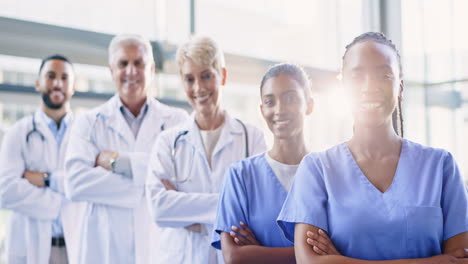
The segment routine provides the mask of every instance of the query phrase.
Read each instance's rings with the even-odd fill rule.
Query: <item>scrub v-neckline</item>
[[[282,184],[274,172],[272,168],[268,162],[267,159],[266,155],[268,155],[266,151],[263,155],[262,160],[263,165],[265,166],[267,170],[267,174],[268,174],[270,179],[275,182],[275,183],[282,191],[283,196],[287,196],[288,192]],[[294,176],[295,175],[291,176],[294,177]]]
[[[397,165],[395,172],[393,176],[392,182],[385,192],[381,192],[367,177],[360,168],[351,151],[347,145],[345,141],[342,145],[352,165],[359,175],[361,179],[366,185],[370,187],[371,191],[378,194],[383,196],[387,196],[395,192],[399,183],[399,172],[402,165],[402,160],[404,160],[404,156],[406,153],[407,144],[406,140],[402,138],[401,140],[402,142],[400,153]]]

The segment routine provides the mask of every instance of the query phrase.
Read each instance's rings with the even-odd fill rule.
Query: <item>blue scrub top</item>
[[[217,211],[217,217],[215,222],[212,246],[221,250],[220,235],[221,231],[229,233],[232,225],[240,226],[239,223],[241,221],[247,224],[253,231],[257,239],[262,246],[271,247],[292,247],[293,243],[286,239],[276,224],[276,219],[282,207],[284,201],[287,195],[286,191],[279,181],[265,158],[265,154],[261,154],[238,162],[232,165],[226,172],[224,185],[221,193]]]
[[[313,153],[306,156],[298,168],[292,188],[278,218],[278,224],[288,239],[293,241],[295,223],[306,223],[326,230],[340,253],[349,257],[368,260],[381,260],[430,257],[442,253],[442,241],[468,230],[467,192],[454,159],[448,151],[428,147],[403,139],[400,157],[392,184],[386,192],[382,193],[367,179],[358,166],[346,144],[341,144],[321,153]]]

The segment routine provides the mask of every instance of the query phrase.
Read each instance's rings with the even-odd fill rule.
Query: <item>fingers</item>
[[[457,258],[468,258],[468,248],[460,248],[458,249],[453,251],[449,253],[448,254]]]
[[[317,248],[322,252],[328,255],[340,255],[340,254],[336,249],[333,243],[326,234],[323,230],[319,229],[318,234],[314,232],[308,231],[307,234],[307,243],[312,246]],[[314,250],[317,254],[319,252],[315,250]]]
[[[328,254],[316,246],[311,247],[313,248],[314,252],[320,255],[328,255]]]
[[[169,180],[165,179],[161,179],[161,181],[164,186],[166,190],[172,190],[177,191],[177,190],[173,184],[172,186],[172,184]]]
[[[250,236],[254,238],[256,241],[256,237],[254,233],[246,224],[241,221],[239,222],[241,226],[246,232],[250,234]]]
[[[232,237],[237,245],[242,246],[246,245],[250,245],[250,242],[244,237],[240,236],[233,231],[232,231],[229,233],[231,237]]]
[[[249,244],[253,245],[257,245],[259,244],[255,237],[255,236],[251,230],[250,231],[250,232],[244,229],[233,225],[232,227],[231,225],[231,229],[235,232],[241,235],[248,243]]]
[[[193,232],[197,232],[197,233],[201,232],[201,225],[199,224],[192,224],[192,225],[184,227],[185,229]]]

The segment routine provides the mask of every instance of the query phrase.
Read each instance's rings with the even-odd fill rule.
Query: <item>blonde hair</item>
[[[216,69],[218,73],[222,74],[222,70],[225,66],[224,54],[217,44],[214,40],[208,37],[204,36],[195,36],[185,43],[178,48],[176,55],[176,59],[179,69],[179,73],[185,62],[190,61],[198,65],[211,66]]]
[[[154,63],[153,50],[150,41],[144,37],[140,35],[134,34],[119,34],[121,35],[116,35],[111,41],[108,48],[108,61],[110,65],[113,61],[113,58],[117,49],[125,45],[140,45],[144,47],[146,51],[147,59],[152,63]]]

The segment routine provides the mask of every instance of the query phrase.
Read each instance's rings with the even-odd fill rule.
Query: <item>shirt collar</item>
[[[137,117],[134,116],[130,111],[123,103],[120,98],[118,96],[117,105],[122,114],[126,117],[131,119],[132,120],[141,120],[148,110],[149,104],[150,102],[148,96],[145,103],[140,110],[140,111]]]
[[[51,118],[41,109],[40,108],[39,112],[42,119],[47,125],[48,127],[52,129],[59,130],[59,127],[58,127],[56,122]],[[60,122],[60,129],[65,128],[67,127],[70,120],[71,116],[68,112],[62,119]]]

